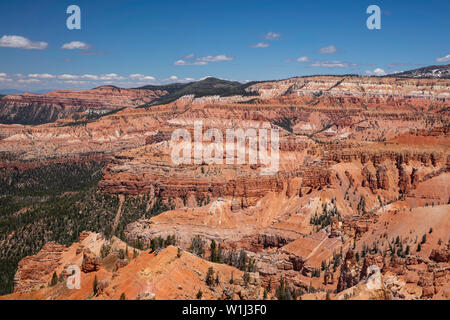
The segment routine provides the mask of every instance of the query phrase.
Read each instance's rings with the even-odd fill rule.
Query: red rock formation
[[[379,271],[383,270],[384,266],[384,259],[379,253],[374,255],[368,254],[364,257],[364,260],[361,268],[360,279],[361,280],[365,280],[370,276],[369,269],[372,266],[377,266]]]
[[[369,187],[373,194],[376,191],[377,187],[377,180],[374,173],[370,171],[370,169],[366,165],[362,170],[361,174],[362,174],[363,177],[362,184],[363,187]]]
[[[63,281],[53,286],[47,286],[47,274],[35,274],[34,279],[36,280],[33,287],[21,287],[12,294],[0,297],[0,300],[7,299],[56,299],[71,300],[75,299],[118,300],[124,294],[127,299],[147,300],[162,299],[198,299],[197,294],[200,289],[203,293],[202,299],[262,299],[261,281],[258,273],[249,273],[245,278],[243,271],[224,264],[212,263],[183,250],[179,251],[176,247],[170,246],[157,253],[145,251],[130,259],[128,264],[116,270],[109,270],[109,264],[119,258],[112,254],[100,262],[99,268],[88,273],[81,273],[81,288],[76,290],[67,290]],[[77,247],[81,244],[95,248],[100,247],[105,240],[99,235],[90,233],[88,241],[74,243],[71,248]],[[68,250],[64,259],[66,264],[77,264],[77,256],[73,255],[73,250]],[[57,245],[49,242],[39,254],[40,258],[48,257],[49,250],[55,250]],[[207,284],[206,278],[210,266],[213,271],[214,284]],[[97,278],[97,293],[93,297],[93,280]],[[21,266],[29,265],[31,257],[22,260]],[[41,269],[39,264],[33,263],[34,267]],[[45,284],[41,287],[35,285],[40,283]],[[22,267],[21,272],[26,272]]]
[[[156,91],[140,89],[122,89],[111,86],[103,86],[91,90],[77,91],[55,91],[40,95],[26,93],[21,95],[10,95],[0,99],[0,121],[4,123],[19,123],[32,124],[50,122],[66,117],[76,112],[87,112],[100,113],[126,107],[138,106],[150,102],[167,93],[163,91]]]
[[[430,255],[430,259],[437,262],[449,262],[450,260],[450,246],[448,243],[446,248],[437,249],[433,249]]]
[[[399,175],[399,178],[398,185],[401,193],[404,194],[408,193],[410,189],[410,183],[411,179],[409,174],[407,173],[405,168],[402,166],[400,166],[398,171]]]
[[[97,192],[122,195],[129,198],[145,194],[149,208],[158,199],[176,208],[153,217],[132,222],[125,229],[126,239],[148,245],[152,239],[176,234],[179,247],[187,249],[196,234],[208,241],[214,240],[228,249],[245,250],[254,259],[262,281],[278,280],[282,274],[295,289],[324,288],[320,294],[338,289],[342,294],[365,292],[361,297],[412,299],[445,297],[449,284],[448,253],[438,245],[440,239],[447,241],[446,218],[448,207],[449,130],[445,125],[448,120],[449,80],[437,80],[348,77],[309,77],[254,84],[246,90],[260,93],[258,97],[184,97],[170,104],[146,108],[129,108],[80,126],[62,126],[67,120],[39,126],[0,126],[0,150],[9,154],[0,165],[2,170],[21,170],[56,158],[100,152],[108,162],[102,173]],[[200,287],[210,299],[258,298],[258,294],[239,285],[224,284],[218,289],[207,289],[202,278],[211,264],[228,282],[235,268],[208,262],[184,252],[178,257],[176,248],[168,248],[157,255],[144,252],[136,259],[120,259],[113,255],[98,261],[99,245],[107,241],[85,233],[81,238],[81,243],[64,254],[64,264],[75,261],[84,269],[83,277],[89,284],[89,292],[82,291],[77,298],[85,298],[92,294],[92,282],[96,274],[103,285],[97,298],[118,299],[123,291],[129,298],[193,298]],[[273,176],[260,175],[262,164],[194,164],[176,165],[171,158],[171,134],[175,129],[184,128],[191,132],[195,120],[203,120],[204,129],[248,128],[265,126],[280,129],[280,170]],[[383,288],[378,292],[366,292],[364,285],[370,264],[382,268]],[[380,255],[367,254],[360,269],[355,257],[367,246],[376,246],[387,255],[385,263]],[[62,265],[56,262],[44,271],[42,284],[48,283],[54,269],[61,273]],[[55,295],[56,289],[44,288],[41,297]],[[34,287],[18,276],[18,288]],[[365,199],[365,215],[357,210],[361,198]],[[324,263],[326,271],[323,278],[314,276]],[[342,265],[336,258],[337,252],[347,252]],[[418,242],[426,232],[427,241],[418,252]],[[390,248],[398,235],[403,247]],[[120,104],[127,101],[114,98],[109,102]],[[59,298],[74,298],[69,293]],[[125,97],[133,94],[120,92]],[[425,203],[436,204],[425,208]]]
[[[338,280],[337,289],[337,293],[351,287],[355,286],[359,281],[360,277],[360,271],[353,251],[349,250],[346,254],[343,263],[341,267],[340,275]]]
[[[389,190],[389,180],[386,167],[381,165],[377,167],[376,177],[377,179],[377,186],[379,189],[388,190]]]
[[[82,272],[88,273],[91,272],[98,271],[100,266],[100,258],[95,255],[89,248],[83,250],[83,254],[82,269],[81,267]]]
[[[49,242],[43,246],[43,248],[36,255],[27,257],[20,261],[18,267],[14,280],[14,292],[24,292],[38,289],[42,286],[47,286],[52,277],[52,276],[55,271],[61,264],[61,256],[68,248],[53,242]]]

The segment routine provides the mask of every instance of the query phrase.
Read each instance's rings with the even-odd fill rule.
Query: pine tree
[[[51,283],[50,281],[50,286],[55,286],[58,282],[58,278],[56,272],[54,272],[52,276]]]
[[[94,295],[97,295],[98,291],[98,283],[97,276],[96,274],[94,279],[93,286],[93,291]]]
[[[219,278],[219,274],[217,272],[216,274],[215,285],[219,285],[220,282]]]
[[[214,271],[212,267],[209,267],[207,273],[205,281],[208,286],[212,286],[214,283]]]
[[[247,255],[245,251],[241,249],[238,262],[238,268],[243,271],[246,270],[247,260]]]
[[[210,246],[210,253],[211,255],[210,260],[213,262],[218,262],[216,249],[216,244],[215,240],[212,240]]]
[[[219,244],[218,249],[217,258],[218,262],[217,260],[218,263],[223,263],[224,258],[223,255],[223,250],[221,244]]]
[[[243,278],[244,286],[247,287],[250,279],[250,274],[246,271],[245,273],[244,271]]]
[[[280,283],[276,290],[276,292],[275,294],[278,300],[293,300],[294,298],[291,292],[286,284],[285,280],[283,276],[281,276],[280,279]]]
[[[199,235],[197,235],[191,239],[191,245],[189,249],[190,252],[200,257],[202,257],[205,252],[204,247],[205,243]]]
[[[427,238],[426,240],[426,234],[424,234],[422,238],[421,244],[427,243],[426,242]]]

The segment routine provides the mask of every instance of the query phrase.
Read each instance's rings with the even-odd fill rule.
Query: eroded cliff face
[[[20,95],[9,95],[0,99],[0,123],[7,123],[36,124],[51,122],[67,117],[72,114],[77,113],[90,112],[99,114],[126,107],[135,107],[150,102],[167,93],[163,91],[156,91],[141,89],[121,89],[111,86],[103,86],[95,89],[80,91],[54,91],[41,95],[25,93]]]
[[[188,250],[195,235],[206,240],[206,248],[213,239],[227,252],[244,250],[254,263],[262,284],[278,284],[281,274],[291,286],[305,293],[301,298],[324,299],[327,291],[336,299],[385,299],[392,298],[411,299],[448,298],[448,233],[450,229],[449,184],[450,145],[449,116],[450,80],[442,80],[348,77],[305,77],[252,85],[246,90],[256,92],[258,96],[211,97],[197,98],[185,96],[172,103],[144,109],[128,108],[81,126],[61,126],[64,121],[35,127],[1,126],[0,151],[29,160],[93,153],[108,154],[110,159],[104,169],[98,187],[98,192],[144,201],[147,209],[161,202],[169,209],[151,218],[145,210],[142,218],[128,224],[124,236],[129,242],[150,246],[153,240],[175,234],[178,247]],[[272,175],[261,175],[261,164],[220,164],[194,163],[194,145],[189,146],[191,153],[187,164],[177,165],[170,156],[175,145],[170,136],[176,129],[185,129],[193,137],[195,121],[203,122],[202,134],[213,127],[224,134],[230,128],[279,130],[279,169]],[[377,265],[381,270],[382,286],[373,290],[366,286],[369,265]],[[162,290],[155,296],[182,298],[171,285],[159,282],[151,291]],[[119,276],[122,282],[136,277],[131,270]],[[117,298],[118,289],[102,298]],[[208,298],[222,297],[217,291]],[[208,263],[202,260],[192,261],[201,265]],[[211,146],[207,141],[200,149]],[[247,142],[245,154],[249,153]]]

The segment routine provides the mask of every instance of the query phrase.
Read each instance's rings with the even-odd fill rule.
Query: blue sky
[[[351,1],[292,1],[239,0],[215,1],[159,1],[147,0],[109,1],[85,0],[23,1],[16,0],[0,2],[0,88],[15,88],[23,90],[91,88],[103,84],[113,84],[125,87],[181,81],[198,80],[207,76],[240,81],[278,79],[311,74],[380,74],[406,70],[428,65],[450,63],[450,0],[409,1],[389,0]],[[366,26],[366,8],[372,4],[378,5],[382,10],[380,30],[369,30]],[[66,26],[67,6],[75,4],[81,8],[81,30],[68,30]]]

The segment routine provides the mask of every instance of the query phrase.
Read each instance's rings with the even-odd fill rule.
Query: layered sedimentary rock
[[[163,91],[156,91],[141,89],[122,89],[111,86],[103,86],[92,90],[76,91],[54,91],[41,95],[26,93],[19,95],[9,95],[0,99],[0,122],[7,123],[37,124],[55,121],[68,116],[76,112],[82,112],[102,114],[103,113],[125,107],[135,107],[150,102],[167,93]]]
[[[48,282],[50,282],[53,272],[61,263],[63,253],[67,250],[67,248],[56,243],[50,242],[44,246],[40,252],[33,256],[27,257],[20,261],[14,280],[15,284],[14,289],[15,292],[23,292],[32,290],[42,286],[46,286]]]

